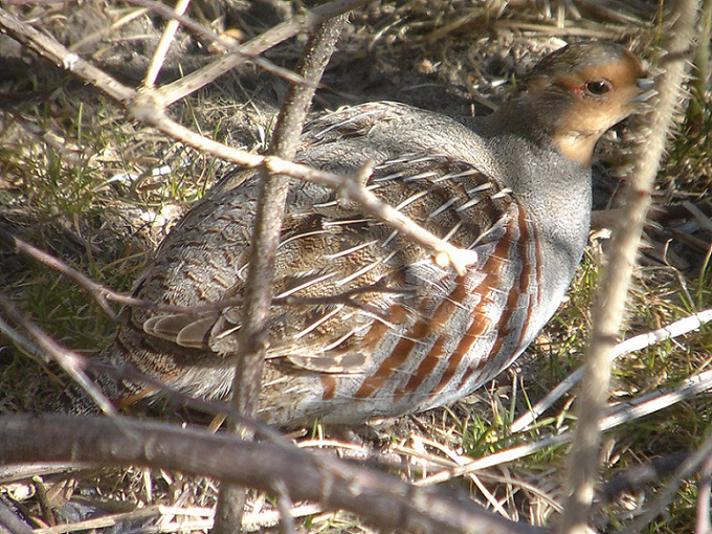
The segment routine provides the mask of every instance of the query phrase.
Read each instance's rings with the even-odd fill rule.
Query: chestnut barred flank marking
[[[420,411],[461,399],[508,367],[527,347],[556,310],[580,260],[587,238],[591,205],[591,154],[599,135],[632,112],[642,93],[637,83],[643,72],[638,60],[619,45],[601,42],[572,45],[546,58],[525,81],[522,92],[489,117],[461,121],[394,102],[377,102],[343,108],[315,119],[306,129],[298,161],[325,170],[358,177],[359,184],[449,244],[476,252],[477,259],[462,276],[439,266],[425,249],[360,210],[358,204],[319,185],[294,181],[275,261],[274,301],[266,334],[268,351],[259,412],[267,421],[287,426],[317,419],[345,423]],[[249,242],[256,211],[258,176],[248,171],[219,184],[188,212],[159,247],[155,260],[134,287],[134,295],[145,300],[187,307],[241,298],[251,252]],[[111,362],[127,362],[185,392],[206,397],[220,397],[229,393],[241,319],[240,304],[191,313],[166,313],[144,308],[126,309],[116,342],[102,353]],[[107,385],[113,396],[129,403],[155,394],[136,384]],[[611,90],[594,98],[586,94],[586,86],[604,76]],[[363,168],[374,169],[364,178]]]

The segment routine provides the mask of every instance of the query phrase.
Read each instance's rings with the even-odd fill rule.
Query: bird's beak
[[[631,100],[631,103],[638,103],[645,102],[649,100],[658,94],[655,88],[655,83],[653,79],[649,78],[639,78],[636,82],[637,87],[641,90],[641,93],[639,94]]]

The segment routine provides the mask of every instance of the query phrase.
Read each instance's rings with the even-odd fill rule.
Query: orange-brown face
[[[632,54],[621,47],[610,43],[603,46],[611,47],[590,61],[575,54],[576,50],[569,52],[570,58],[565,51],[549,65],[544,65],[543,74],[534,76],[528,88],[530,93],[559,94],[563,91],[567,97],[561,99],[562,107],[554,111],[557,115],[553,133],[554,141],[562,153],[570,159],[586,164],[590,163],[595,144],[604,132],[633,112],[643,92],[638,82],[646,75],[640,61]]]

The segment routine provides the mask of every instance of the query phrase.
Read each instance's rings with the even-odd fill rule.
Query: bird
[[[348,424],[418,412],[455,402],[495,378],[522,354],[557,310],[581,260],[588,236],[591,213],[591,166],[595,146],[602,134],[636,110],[652,94],[643,63],[622,45],[605,41],[570,44],[544,57],[520,82],[517,95],[488,116],[464,121],[397,102],[383,101],[344,107],[315,118],[305,128],[296,162],[344,175],[354,175],[369,162],[371,171],[362,185],[431,232],[459,248],[473,250],[477,259],[462,275],[434,260],[432,253],[325,186],[293,179],[275,262],[274,299],[267,327],[267,353],[257,416],[268,423],[285,427],[317,421]],[[210,399],[229,396],[241,322],[240,297],[244,291],[260,175],[244,170],[218,183],[182,217],[157,249],[153,260],[136,282],[132,294],[156,307],[124,307],[115,341],[98,357],[115,365],[129,365],[187,394]],[[123,406],[159,398],[161,389],[136,382],[103,379],[99,381],[108,396]],[[197,309],[172,311],[170,306]]]

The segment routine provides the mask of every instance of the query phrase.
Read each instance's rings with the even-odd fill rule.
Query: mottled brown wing
[[[376,344],[374,337],[379,331],[405,328],[405,324],[421,316],[428,307],[423,301],[432,298],[434,286],[443,283],[439,269],[423,280],[423,270],[414,266],[431,262],[430,253],[380,222],[362,215],[356,207],[329,195],[324,202],[313,205],[311,212],[290,213],[286,219],[276,261],[275,304],[269,325],[270,357],[284,358],[299,368],[321,372],[358,373],[369,367]],[[470,248],[487,241],[487,231],[501,223],[511,201],[508,193],[471,165],[433,154],[405,154],[377,165],[367,186],[381,198],[438,235],[461,247]],[[236,335],[240,327],[240,307],[231,307],[221,311],[196,315],[168,314],[152,317],[144,323],[144,332],[184,347],[197,348],[224,354],[236,350]],[[227,291],[226,298],[238,297],[244,288],[239,284]],[[394,323],[391,311],[395,305],[406,312]]]

